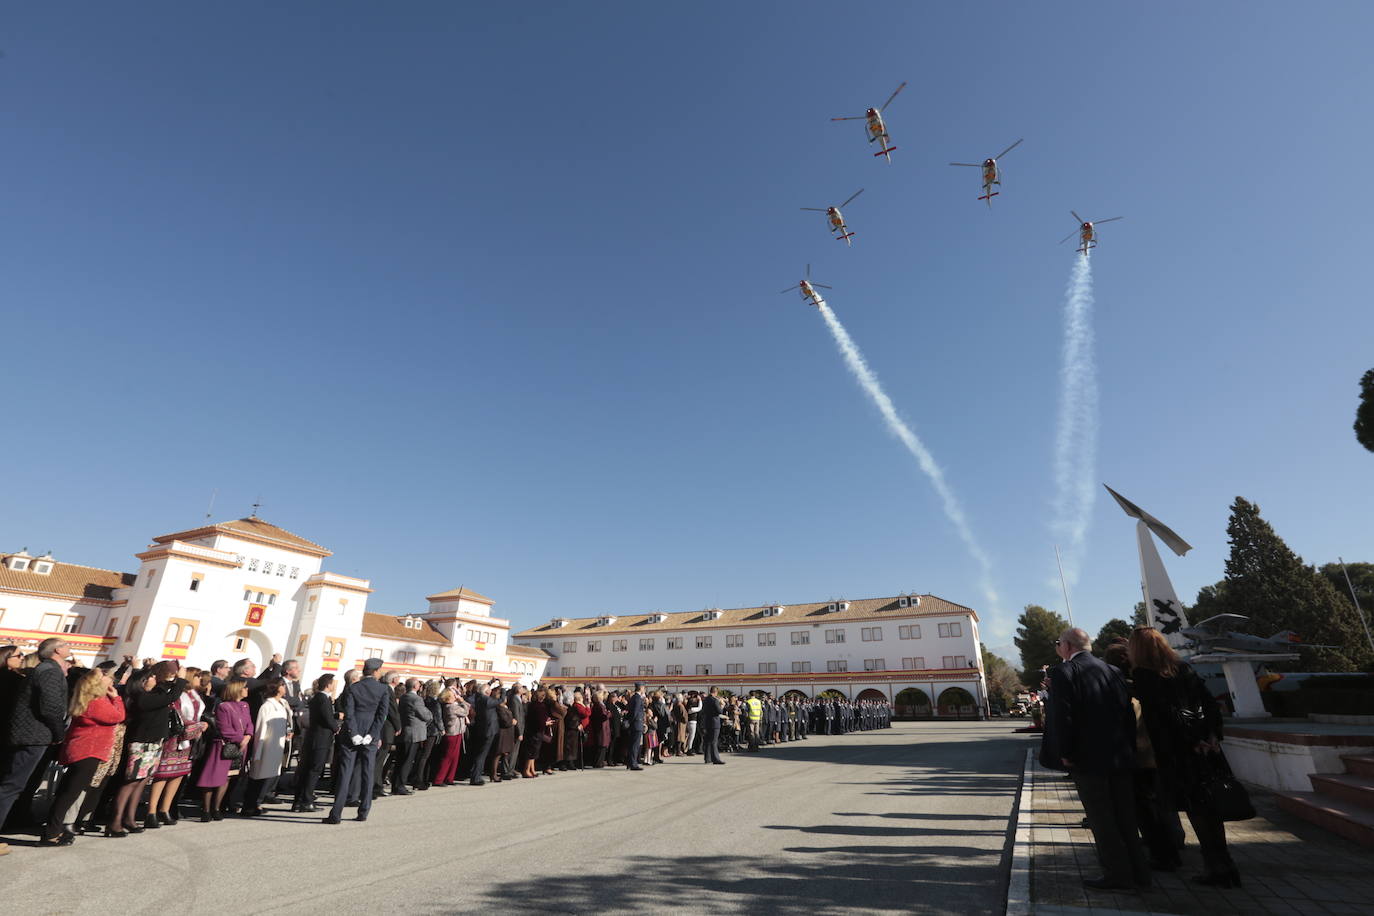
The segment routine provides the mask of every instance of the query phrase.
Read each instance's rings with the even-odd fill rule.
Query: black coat
[[[1062,769],[1061,757],[1069,759],[1074,770],[1096,773],[1133,769],[1135,763],[1136,729],[1134,713],[1124,679],[1116,669],[1086,651],[1049,670],[1049,712],[1042,749],[1042,764]]]
[[[340,740],[348,739],[350,744],[354,735],[370,735],[375,746],[381,738],[383,727],[388,717],[393,696],[389,687],[372,677],[364,677],[350,687],[343,701],[344,720],[339,732]]]
[[[125,699],[127,722],[126,741],[142,743],[161,743],[171,736],[170,707],[176,703],[190,684],[180,677],[170,682],[160,682],[150,691],[131,691]]]
[[[525,725],[526,705],[513,689],[506,695],[505,704],[510,710],[513,720],[514,733],[517,740],[523,737]]]
[[[61,741],[65,734],[68,700],[66,681],[60,664],[52,659],[46,659],[23,675],[15,675],[11,685],[13,703],[5,739],[10,746],[48,745]]]
[[[630,695],[626,717],[628,728],[632,733],[642,734],[645,730],[645,699],[640,693]]]
[[[325,691],[316,691],[307,702],[309,722],[303,737],[303,746],[307,755],[319,754],[325,755],[341,725],[336,713],[333,699]]]
[[[1153,670],[1137,668],[1132,671],[1135,694],[1141,705],[1141,718],[1149,736],[1164,790],[1175,804],[1181,804],[1185,793],[1211,772],[1203,758],[1195,752],[1196,745],[1203,740],[1220,740],[1222,736],[1222,718],[1219,706],[1202,680],[1188,664],[1182,663],[1174,677],[1165,678]],[[1183,710],[1202,710],[1202,720],[1194,725],[1187,722]]]
[[[472,711],[471,727],[474,733],[473,740],[479,742],[496,735],[499,725],[496,707],[500,704],[480,688],[474,692],[470,700]]]

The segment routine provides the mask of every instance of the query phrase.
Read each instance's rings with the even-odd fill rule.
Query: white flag
[[[1181,632],[1188,622],[1153,541],[1150,526],[1141,519],[1137,524],[1137,534],[1143,587],[1148,621],[1150,625],[1161,632],[1172,647],[1178,649],[1190,641]]]

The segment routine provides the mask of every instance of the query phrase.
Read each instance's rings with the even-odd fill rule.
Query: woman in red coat
[[[69,707],[71,722],[59,754],[59,761],[67,767],[54,798],[42,838],[43,845],[70,846],[75,838],[69,826],[73,819],[73,812],[79,809],[78,821],[83,821],[92,814],[100,799],[100,788],[105,778],[97,778],[97,771],[110,759],[113,749],[116,725],[126,720],[124,704],[107,669],[94,668],[77,681]]]

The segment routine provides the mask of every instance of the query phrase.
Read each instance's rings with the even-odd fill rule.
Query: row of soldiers
[[[873,700],[852,701],[840,698],[797,699],[791,696],[778,701],[769,693],[754,692],[744,704],[742,725],[751,750],[757,750],[760,745],[807,739],[810,734],[837,735],[890,727],[892,719],[892,706],[885,701]]]

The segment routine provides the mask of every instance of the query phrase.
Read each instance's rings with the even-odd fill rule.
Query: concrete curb
[[[1014,813],[1015,837],[1005,909],[1006,916],[1028,916],[1031,912],[1032,818],[1034,790],[1033,765],[1035,749],[1027,749],[1018,806]]]

